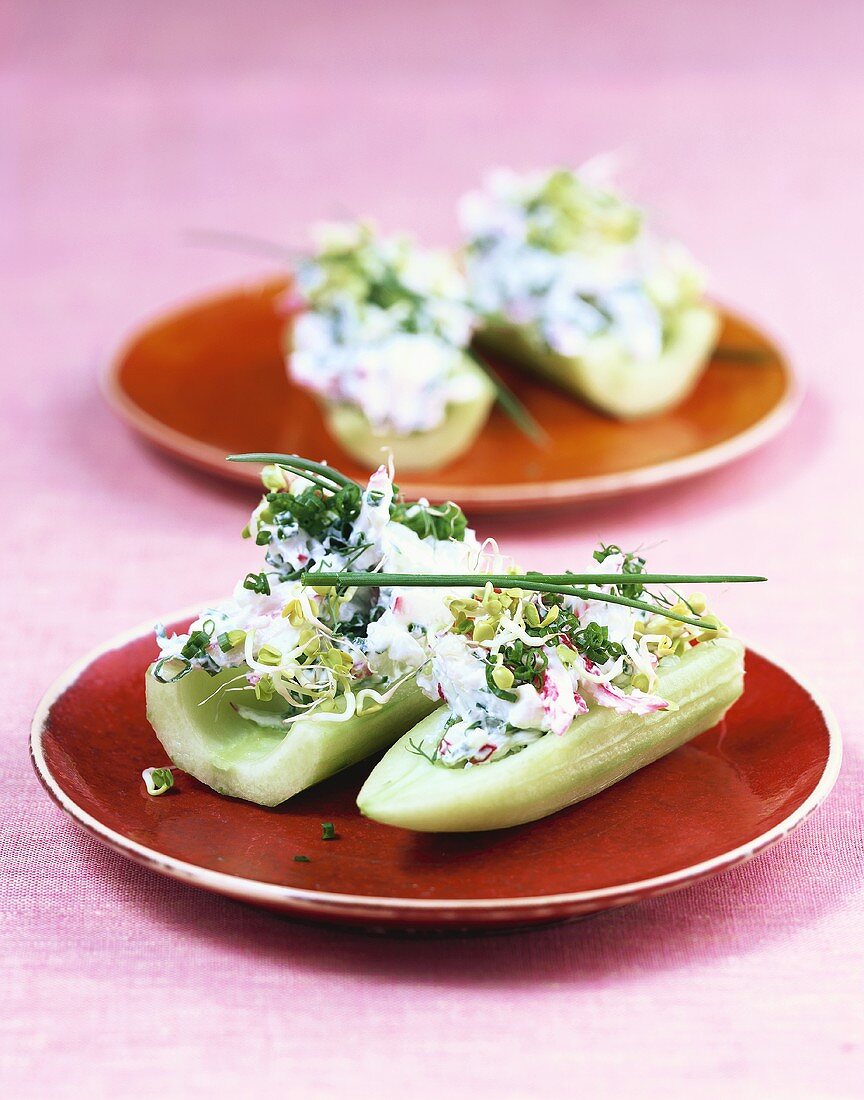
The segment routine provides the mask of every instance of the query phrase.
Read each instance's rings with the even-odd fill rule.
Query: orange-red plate
[[[502,363],[495,366],[550,436],[544,449],[530,442],[497,408],[478,441],[465,456],[426,477],[398,477],[407,497],[452,498],[474,513],[570,503],[662,484],[713,469],[756,448],[780,430],[793,415],[799,389],[781,353],[765,335],[732,313],[725,312],[720,348],[691,397],[669,414],[630,424],[613,421]],[[155,321],[133,338],[104,376],[105,392],[116,411],[148,441],[180,460],[228,478],[258,484],[256,468],[226,463],[225,454],[254,451],[289,452],[326,460],[354,477],[364,473],[327,433],[313,398],[288,382],[280,350],[281,319],[274,303],[287,283],[282,280],[204,300]]]
[[[748,650],[745,694],[720,726],[592,799],[539,822],[492,833],[423,835],[381,825],[360,816],[353,801],[374,760],[363,763],[271,810],[221,796],[182,774],[171,792],[155,799],[145,794],[141,769],[169,763],[144,715],[144,673],[156,650],[151,631],[138,630],[109,644],[74,667],[46,694],[34,720],[31,747],[35,768],[51,796],[88,832],[125,856],[184,882],[303,918],[387,930],[503,929],[576,917],[674,890],[740,863],[784,837],[826,797],[838,774],[841,752],[839,731],[825,707],[782,667]],[[339,839],[323,841],[321,822],[334,822]]]

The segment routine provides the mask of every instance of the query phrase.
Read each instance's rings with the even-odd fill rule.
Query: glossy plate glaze
[[[156,871],[215,892],[306,919],[396,931],[492,930],[525,926],[581,916],[675,890],[744,861],[787,835],[827,796],[838,774],[841,752],[839,731],[826,708],[783,668],[748,650],[746,692],[721,725],[592,799],[539,822],[493,833],[424,835],[380,825],[360,816],[353,801],[374,760],[365,762],[271,810],[221,796],[180,773],[172,792],[150,798],[140,777],[143,768],[169,763],[144,715],[144,673],[157,648],[148,628],[113,641],[71,669],[45,696],[34,719],[30,749],[38,775],[55,801],[92,835],[124,855]],[[338,839],[323,841],[321,823],[334,822]]]
[[[771,438],[788,422],[799,400],[798,387],[781,353],[765,335],[732,313],[725,312],[719,349],[693,394],[671,413],[629,424],[612,420],[503,363],[495,366],[549,435],[544,448],[532,444],[497,408],[479,439],[465,456],[428,476],[399,479],[406,496],[454,500],[476,513],[561,505],[659,485],[710,470],[745,454]],[[116,411],[150,443],[179,459],[223,477],[258,485],[256,468],[225,462],[228,453],[272,451],[296,453],[327,461],[355,478],[365,474],[327,433],[313,397],[288,382],[280,350],[281,317],[276,304],[287,283],[279,281],[204,300],[153,322],[132,339],[103,377],[105,394]]]

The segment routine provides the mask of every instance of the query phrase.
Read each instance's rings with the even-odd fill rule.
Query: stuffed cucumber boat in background
[[[469,351],[474,319],[465,279],[449,253],[416,247],[407,237],[381,236],[366,222],[319,227],[315,252],[297,264],[296,283],[285,305],[290,316],[284,340],[290,378],[317,395],[329,430],[352,458],[375,470],[386,447],[400,470],[413,471],[443,466],[469,448],[485,424],[496,395],[495,384]]]
[[[311,568],[395,568],[409,572],[477,568],[483,554],[457,505],[402,501],[386,467],[379,468],[364,489],[330,467],[280,455],[281,463],[264,469],[266,493],[244,533],[265,551],[263,568],[237,584],[233,597],[203,611],[182,636],[156,631],[161,655],[146,673],[147,716],[173,763],[221,793],[272,806],[393,742],[441,702],[429,699],[416,682],[416,672],[428,659],[428,640],[452,622],[444,591],[387,589],[317,590],[302,583],[301,573]]]
[[[719,333],[719,314],[704,298],[702,276],[685,249],[675,242],[660,241],[645,229],[643,213],[606,184],[595,163],[578,172],[560,169],[520,174],[504,169],[490,174],[483,190],[467,194],[459,204],[471,296],[481,322],[476,337],[478,347],[516,362],[615,418],[632,419],[660,413],[680,402],[690,392],[708,362]]]

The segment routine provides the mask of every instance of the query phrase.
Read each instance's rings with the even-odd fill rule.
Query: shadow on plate
[[[134,865],[81,834],[76,841],[87,872],[101,877],[108,889],[175,934],[217,942],[222,948],[272,964],[395,982],[425,982],[456,987],[514,988],[526,983],[587,984],[609,977],[640,979],[648,972],[712,963],[796,934],[840,908],[864,881],[864,856],[853,815],[848,812],[847,780],[842,775],[834,796],[790,838],[743,865],[681,891],[579,920],[502,934],[440,936],[377,936],[354,930],[302,923],[189,887]],[[844,773],[859,772],[864,763],[850,752]]]

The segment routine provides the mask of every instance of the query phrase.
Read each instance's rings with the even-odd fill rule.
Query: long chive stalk
[[[722,345],[714,349],[711,355],[711,359],[724,361],[767,362],[774,360],[776,356],[766,348]]]
[[[300,576],[305,584],[316,587],[457,587],[480,588],[489,583],[497,587],[573,596],[586,600],[627,606],[708,630],[716,628],[716,624],[698,618],[677,613],[656,604],[580,586],[586,584],[610,583],[620,585],[628,583],[730,583],[762,581],[763,577],[647,574],[560,574],[502,575],[470,574],[448,575],[395,574],[366,572],[323,572],[307,571]]]
[[[304,254],[290,249],[275,242],[249,234],[227,231],[203,229],[189,229],[184,234],[184,238],[188,244],[207,247],[213,246],[226,248],[240,252],[257,254],[290,263],[294,263],[304,258]]]
[[[570,573],[556,574],[537,572],[521,574],[415,574],[360,571],[320,572],[309,571],[304,574],[304,583],[315,582],[327,587],[337,583],[354,587],[475,587],[490,583],[497,587],[516,588],[527,587],[528,582],[568,585],[637,583],[642,585],[692,583],[696,584],[747,583],[765,582],[767,577],[755,575],[708,575],[652,573]]]
[[[507,417],[537,446],[545,446],[548,442],[548,435],[519,399],[487,362],[472,350],[466,349],[465,353],[484,373],[494,388],[497,402]]]
[[[328,480],[337,488],[357,485],[357,483],[332,467],[306,459],[296,455],[276,453],[245,453],[227,456],[227,461],[236,462],[270,464],[277,465],[301,476],[311,472],[324,480]]]

